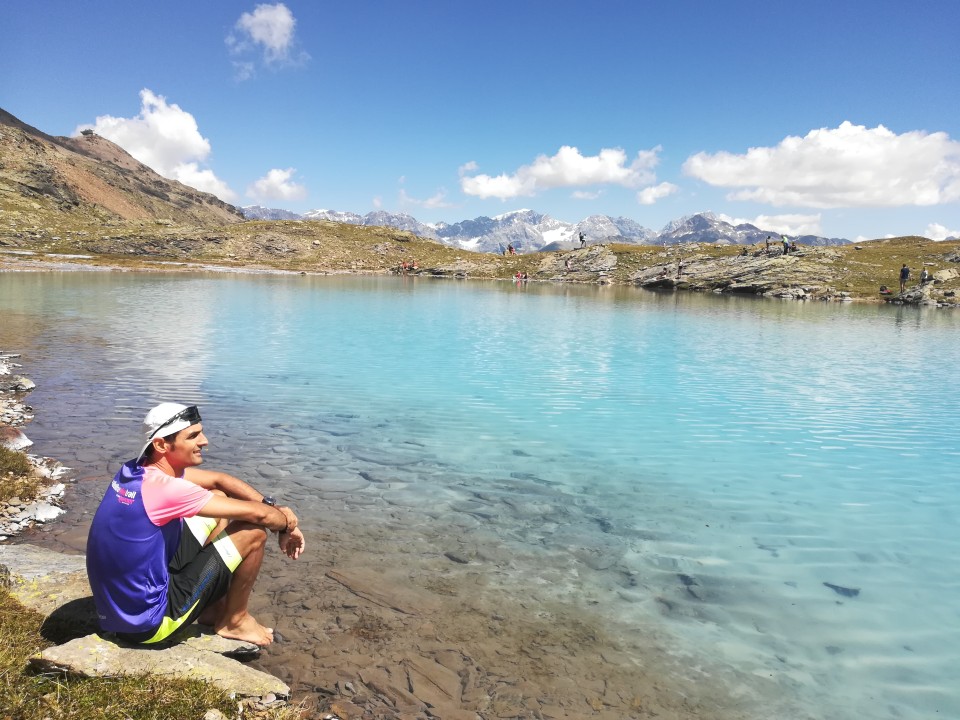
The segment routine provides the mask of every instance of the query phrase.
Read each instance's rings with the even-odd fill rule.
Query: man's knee
[[[267,529],[262,526],[243,521],[232,521],[227,528],[227,532],[238,552],[245,558],[253,552],[262,550],[266,544],[268,533]]]

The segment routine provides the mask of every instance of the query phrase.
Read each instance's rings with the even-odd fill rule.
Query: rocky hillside
[[[36,232],[37,228],[70,224],[78,228],[113,222],[136,222],[200,226],[217,225],[242,221],[242,212],[214,196],[162,177],[111,142],[91,132],[74,138],[51,136],[24,123],[0,108],[0,211],[3,231],[12,234]]]

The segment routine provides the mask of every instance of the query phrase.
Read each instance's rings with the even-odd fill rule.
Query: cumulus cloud
[[[474,161],[460,167],[461,187],[464,193],[482,198],[496,197],[505,200],[523,196],[532,196],[545,189],[603,184],[614,184],[632,188],[651,183],[655,180],[654,168],[658,165],[660,146],[648,151],[640,151],[629,165],[626,152],[619,148],[601,149],[596,156],[584,156],[576,147],[564,146],[552,157],[540,155],[531,164],[522,166],[513,173],[494,176],[484,174],[468,175],[479,168]]]
[[[659,200],[668,196],[674,193],[679,189],[678,186],[668,182],[663,182],[658,185],[644,188],[637,193],[637,200],[640,205],[653,205]]]
[[[200,167],[212,151],[209,141],[200,134],[195,118],[175,104],[168,103],[165,98],[147,89],[140,91],[141,111],[135,118],[123,118],[106,115],[97,117],[94,123],[78,126],[74,132],[89,129],[120,146],[135,158],[165,177],[176,180],[202,191],[213,193],[226,202],[233,202],[237,195],[210,170]]]
[[[202,191],[210,193],[227,202],[234,202],[237,198],[236,193],[222,180],[215,175],[212,170],[200,168],[196,162],[187,162],[176,167],[176,178],[179,182]]]
[[[934,205],[960,200],[960,144],[943,132],[910,131],[898,135],[881,125],[871,129],[845,121],[838,127],[813,130],[803,137],[788,136],[775,147],[755,147],[740,155],[727,152],[710,153],[702,152],[688,158],[683,167],[684,173],[715,186],[741,189],[731,193],[727,199],[754,201],[780,206],[788,205],[821,208],[858,207],[890,207],[910,205]]]
[[[296,172],[295,167],[286,169],[272,169],[264,176],[257,180],[248,187],[246,192],[247,196],[258,201],[269,200],[300,200],[307,196],[307,187],[293,181],[293,177]]]
[[[923,236],[937,241],[951,238],[960,238],[960,230],[952,230],[939,223],[932,223],[927,226]]]
[[[822,235],[820,214],[807,215],[799,214],[759,215],[754,218],[735,218],[722,214],[718,214],[720,219],[733,225],[751,224],[762,230],[768,230],[783,234],[796,236],[803,235]]]
[[[282,3],[274,4],[258,4],[252,12],[244,12],[236,22],[232,32],[226,37],[226,43],[233,56],[245,56],[246,59],[234,60],[235,76],[238,81],[247,80],[255,75],[256,65],[249,57],[254,56],[268,66],[273,67],[304,64],[310,57],[305,51],[297,50],[297,41],[295,33],[297,21],[292,12]]]

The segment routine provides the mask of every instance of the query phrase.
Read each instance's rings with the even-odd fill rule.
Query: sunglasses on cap
[[[154,437],[160,437],[160,430],[173,424],[179,421],[183,421],[187,422],[191,425],[197,424],[201,422],[201,418],[197,405],[187,407],[175,415],[165,422],[153,433]]]

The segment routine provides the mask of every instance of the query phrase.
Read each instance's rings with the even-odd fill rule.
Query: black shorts
[[[197,517],[184,520],[179,547],[168,567],[169,574],[167,594],[167,604],[163,619],[157,628],[139,633],[117,633],[117,637],[127,642],[149,644],[161,642],[170,638],[193,622],[205,609],[226,595],[232,576],[241,559],[229,536],[224,531],[211,543],[203,545],[216,522],[211,519]]]

